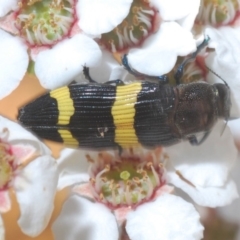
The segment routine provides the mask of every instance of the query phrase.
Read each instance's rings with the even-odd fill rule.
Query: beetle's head
[[[231,103],[230,94],[230,90],[229,86],[225,83],[226,84],[218,83],[213,85],[217,88],[218,94],[217,100],[218,110],[218,117],[220,118],[224,118],[227,122],[229,119],[230,115]]]

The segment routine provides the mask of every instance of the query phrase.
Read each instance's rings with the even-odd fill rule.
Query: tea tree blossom
[[[216,27],[233,24],[239,16],[240,9],[240,5],[239,1],[235,0],[224,1],[206,0],[201,0],[201,2],[199,12],[196,18],[196,23],[200,25],[209,25],[215,27]]]
[[[89,2],[89,1],[64,0],[60,1],[51,0],[33,1],[14,1],[2,0],[0,6],[1,19],[0,24],[0,37],[1,41],[0,50],[2,61],[4,65],[0,73],[2,81],[0,97],[4,97],[17,87],[20,81],[26,72],[29,61],[28,57],[35,62],[34,71],[43,87],[51,89],[67,84],[77,76],[82,70],[82,65],[95,66],[101,58],[101,52],[98,46],[89,35],[96,37],[103,33],[101,40],[103,45],[105,34],[124,22],[126,18],[131,20],[127,24],[125,37],[118,35],[119,40],[123,45],[127,42],[135,43],[132,47],[136,47],[146,39],[140,49],[136,48],[129,51],[129,62],[137,70],[150,75],[161,75],[171,70],[175,63],[178,55],[183,56],[195,50],[196,45],[190,30],[199,5],[199,0],[191,1],[187,0],[181,3],[172,0],[170,5],[167,1],[161,3],[154,1],[147,3],[141,1],[121,0],[114,2],[106,0]],[[157,12],[160,13],[161,22],[159,30],[154,34],[158,20]],[[6,49],[11,49],[10,44],[12,44],[14,54],[10,54]],[[173,4],[179,10],[171,12]],[[131,30],[131,26],[135,26],[137,31]],[[14,64],[16,71],[11,71]],[[113,41],[107,37],[106,42]],[[99,10],[104,9],[104,14]],[[133,14],[130,18],[127,14]],[[8,34],[4,31],[11,33],[13,35]],[[141,35],[140,39],[136,39]]]
[[[239,74],[238,67],[240,60],[238,48],[240,42],[239,25],[240,1],[233,0],[227,1],[223,1],[201,0],[200,9],[195,21],[194,30],[197,32],[202,31],[210,37],[209,47],[213,49],[209,54],[205,60],[206,65],[218,75],[226,81],[230,88],[231,92],[232,108],[231,117],[240,117],[239,104],[240,103],[239,94],[240,85],[239,84]],[[211,83],[216,82],[222,82],[219,78],[210,71],[207,77],[207,81]]]
[[[195,17],[197,13],[200,1],[155,1],[153,0],[148,2],[140,0],[134,0],[131,6],[128,16],[115,28],[112,31],[102,34],[100,41],[106,48],[114,53],[128,53],[128,57],[130,65],[139,72],[153,76],[160,76],[170,71],[173,67],[177,59],[177,56],[185,56],[196,49],[195,41],[190,31],[193,25]]]
[[[232,204],[221,208],[217,208],[217,211],[220,215],[222,217],[228,222],[232,223],[236,223],[238,226],[238,237],[235,239],[240,239],[240,215],[235,213],[239,212],[240,206],[240,199],[236,199]],[[239,176],[240,166],[240,158],[238,157],[235,167],[232,169],[231,174],[237,185],[238,189],[239,192],[240,190],[240,180]]]
[[[84,153],[83,151],[66,149],[62,151],[62,155],[58,162],[60,174],[58,187],[61,188],[78,183],[83,183],[74,186],[73,191],[81,196],[73,195],[67,200],[59,217],[53,225],[53,231],[56,239],[63,239],[67,237],[71,240],[80,238],[85,239],[117,239],[125,230],[130,239],[152,239],[179,239],[180,235],[183,239],[201,239],[203,229],[199,221],[199,216],[192,205],[179,197],[172,195],[173,186],[181,189],[191,197],[193,201],[202,206],[215,207],[230,204],[238,195],[235,183],[229,178],[228,174],[237,156],[237,151],[230,131],[227,127],[220,138],[220,133],[224,123],[219,121],[206,141],[201,146],[193,147],[187,142],[183,142],[168,148],[148,151],[134,149],[126,150],[121,157],[116,153]],[[116,227],[120,225],[120,233]],[[89,164],[83,160],[87,158]],[[112,218],[114,213],[116,219]],[[94,202],[87,199],[91,198]]]
[[[215,50],[210,53],[206,59],[205,58],[206,65],[214,71],[226,81],[229,86],[231,93],[231,98],[232,106],[231,117],[235,117],[235,118],[240,116],[240,84],[239,80],[240,74],[239,66],[240,60],[239,49],[238,47],[240,43],[240,31],[239,33],[240,28],[235,27],[231,27],[225,26],[227,27],[221,27],[217,29],[211,28],[206,28],[206,33],[210,36],[211,40],[209,46]],[[219,78],[210,72],[207,78],[209,82],[223,82]]]
[[[119,54],[128,53],[129,61],[130,65],[138,71],[145,74],[159,76],[168,72],[172,69],[178,56],[184,56],[192,52],[196,49],[196,44],[190,31],[193,25],[195,17],[198,11],[200,0],[189,1],[189,0],[179,2],[174,0],[170,1],[153,1],[134,0],[131,5],[124,19],[116,26],[111,28],[107,28],[97,40],[106,49],[114,54]],[[87,7],[88,1],[83,0],[79,1],[81,21],[79,26],[88,34],[96,35],[100,34],[98,25],[103,25],[100,17],[97,23],[98,17],[88,19],[92,14],[95,8]],[[112,21],[116,12],[120,10],[116,8],[114,11],[111,7],[105,7],[106,2],[102,1],[98,3],[99,9],[104,9],[104,14]],[[88,22],[87,29],[81,24]],[[100,11],[95,15],[102,15]]]
[[[0,73],[2,80],[8,88],[6,92],[6,87],[2,89],[2,98],[11,92],[19,83],[27,69],[28,63],[28,49],[31,57],[35,62],[35,72],[44,88],[52,88],[60,86],[68,82],[76,75],[80,72],[83,64],[94,65],[100,59],[101,53],[96,44],[92,39],[80,33],[74,35],[74,26],[78,19],[76,12],[76,1],[32,1],[23,1],[15,2],[15,6],[10,6],[15,10],[2,18],[2,28],[15,35],[19,35],[19,37],[13,36],[2,31],[0,32],[1,42],[0,49],[3,64],[3,68],[8,69]],[[11,42],[18,42],[20,55],[8,54],[4,49],[11,49]],[[11,71],[14,62],[22,62],[13,66],[20,68],[19,72],[14,75],[14,71]],[[1,1],[0,8],[6,8],[8,1]],[[2,44],[2,37],[7,40]],[[96,56],[91,59],[90,56]],[[86,51],[84,55],[84,50]]]
[[[22,231],[26,234],[33,237],[41,233],[47,225],[53,210],[53,202],[57,183],[58,173],[55,161],[50,155],[51,154],[49,149],[35,137],[17,124],[3,117],[0,117],[0,159],[1,163],[0,184],[0,213],[8,212],[11,208],[11,200],[8,191],[12,188],[16,195],[17,202],[19,203],[20,213],[18,224]],[[4,228],[1,220],[0,240],[4,238]]]
[[[79,4],[77,0],[63,0],[59,1],[53,0],[48,0],[36,1],[28,0],[16,1],[2,0],[0,4],[0,26],[3,30],[0,29],[0,59],[2,64],[0,72],[1,85],[0,98],[7,96],[13,90],[17,87],[27,70],[29,58],[35,62],[34,71],[43,87],[50,89],[61,86],[70,82],[81,72],[84,65],[91,66],[96,65],[101,57],[101,52],[96,42],[90,37],[85,34],[79,28],[79,24],[83,28],[87,28],[88,21],[83,17],[83,25],[79,20],[82,9],[91,7],[94,11],[98,11],[91,1],[84,5]],[[107,14],[101,14],[102,18],[98,25],[99,34],[109,28],[114,27],[126,16],[132,0],[121,0],[116,3],[110,3],[110,1],[102,1],[100,2],[108,4],[108,9],[117,9],[113,17],[109,19]],[[89,16],[89,19],[96,17],[99,21],[99,15],[95,15],[94,12]],[[12,70],[14,65],[14,72]]]
[[[68,199],[64,206],[61,214],[53,226],[53,231],[56,239],[63,239],[67,237],[70,239],[118,239],[122,232],[118,232],[118,226],[124,229],[125,223],[127,232],[131,239],[139,239],[139,234],[141,234],[143,239],[151,239],[155,234],[159,239],[169,237],[171,234],[175,240],[179,236],[189,238],[193,235],[198,236],[197,239],[201,238],[203,229],[199,221],[199,215],[193,207],[179,198],[171,194],[172,188],[166,185],[166,180],[165,171],[161,161],[165,159],[161,148],[153,152],[149,152],[145,153],[142,151],[135,153],[135,151],[126,152],[120,157],[116,154],[112,154],[104,152],[97,155],[97,159],[91,158],[89,154],[86,156],[90,162],[90,183],[74,186],[74,192],[84,196],[95,200],[95,203],[79,196],[73,196]],[[62,166],[66,164],[65,159],[60,161],[60,167],[64,180],[60,178],[59,187],[65,185],[67,180],[66,175],[70,169]],[[175,221],[193,224],[189,231],[182,233],[177,229],[185,226],[179,226]],[[176,203],[175,207],[171,207],[171,211],[164,211],[168,201],[172,201]],[[180,218],[169,220],[171,214],[181,216]],[[74,221],[76,224],[65,225],[67,219]],[[139,233],[135,225],[145,225]],[[157,231],[157,223],[161,223],[162,230]],[[168,226],[178,225],[175,231]],[[64,155],[71,151],[65,150]],[[78,228],[78,233],[73,229]],[[141,217],[145,213],[145,219]],[[70,155],[67,159],[72,159]],[[96,215],[93,219],[93,214]]]
[[[225,123],[219,120],[207,140],[206,140],[199,146],[195,148],[188,143],[184,142],[168,149],[168,153],[173,167],[169,168],[169,181],[177,187],[182,189],[185,192],[198,204],[202,206],[214,207],[223,206],[229,204],[238,197],[236,186],[229,176],[229,173],[237,158],[237,150],[234,143],[233,137],[229,128],[227,126],[223,133],[222,133]],[[185,181],[179,182],[173,169],[177,170],[181,173],[183,177],[190,181],[195,187],[191,188],[189,184]],[[188,159],[193,159],[192,165],[188,162],[185,161]]]
[[[240,5],[239,1],[232,0],[228,1],[223,1],[201,0],[200,10],[194,24],[194,31],[198,32],[201,31],[208,35],[210,38],[209,46],[212,50],[205,59],[205,65],[217,74],[209,73],[206,79],[209,83],[218,82],[222,82],[220,78],[224,79],[229,86],[231,93],[232,108],[231,109],[231,117],[236,118],[240,116],[240,103],[239,92],[240,88],[238,67],[240,62],[239,51],[240,36],[239,32],[240,28],[239,22]],[[216,74],[220,76],[219,78]]]

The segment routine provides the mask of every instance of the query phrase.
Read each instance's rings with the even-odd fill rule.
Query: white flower
[[[196,51],[196,44],[190,31],[183,28],[176,22],[163,22],[160,27],[159,31],[153,35],[148,38],[144,43],[141,48],[130,49],[128,56],[129,62],[132,67],[139,72],[152,76],[160,76],[167,73],[172,70],[177,60],[177,56],[185,56],[190,53]]]
[[[149,172],[144,170],[144,176],[149,176],[149,179],[155,179],[158,175],[160,180],[159,185],[154,185],[155,180],[145,188],[139,176],[132,180],[144,189],[138,190],[139,194],[136,195],[136,190],[129,179],[129,174],[134,176],[133,168],[139,173],[139,167],[130,167],[131,171],[126,166],[133,158],[136,164],[135,151],[123,154],[121,161],[115,156],[117,166],[113,168],[108,154],[101,153],[98,157],[91,157],[93,153],[89,155],[79,150],[64,149],[59,160],[60,177],[58,185],[59,189],[78,183],[83,183],[73,188],[74,192],[80,194],[81,196],[72,196],[67,200],[59,217],[53,225],[53,231],[56,239],[60,240],[66,238],[70,240],[80,239],[118,239],[120,232],[118,232],[117,223],[122,227],[126,226],[126,232],[132,240],[145,239],[201,239],[203,229],[199,222],[199,216],[193,206],[182,199],[171,194],[172,188],[165,184],[171,184],[187,193],[196,203],[202,206],[213,207],[223,206],[231,203],[238,195],[235,183],[231,180],[228,174],[237,156],[237,151],[230,131],[227,127],[221,137],[220,135],[224,123],[219,121],[214,128],[208,138],[202,145],[195,147],[185,142],[176,145],[154,154],[139,153],[139,158],[146,159],[147,165],[155,168]],[[118,186],[114,168],[120,172],[120,178],[127,180],[127,184],[131,187],[129,192],[121,192],[122,183]],[[159,160],[160,166],[166,162],[166,171],[162,172],[156,167]],[[83,159],[87,158],[92,165],[88,176],[87,171],[89,165]],[[89,201],[81,197],[94,198],[96,202]],[[114,220],[112,213],[115,213],[116,220]],[[101,159],[105,159],[105,165],[103,164]],[[90,183],[84,183],[90,179]],[[108,177],[115,179],[111,181]],[[125,164],[124,156],[127,160]],[[102,228],[106,224],[107,228]],[[138,149],[136,153],[138,157]],[[158,190],[154,190],[155,186]]]
[[[81,29],[85,32],[92,35],[98,35],[110,31],[115,27],[122,22],[122,20],[126,17],[128,13],[133,0],[122,0],[118,1],[104,0],[92,0],[90,5],[88,0],[82,0],[78,2],[77,11],[81,20],[78,24]]]
[[[201,0],[200,9],[195,21],[197,25],[206,25],[204,26],[208,25],[216,27],[235,24],[234,23],[234,22],[239,20],[239,16],[240,4],[238,0],[221,1],[209,0]]]
[[[177,187],[182,189],[185,192],[198,204],[202,206],[215,207],[223,206],[229,204],[238,197],[238,195],[235,183],[229,177],[229,173],[237,157],[237,150],[234,143],[233,137],[228,127],[227,126],[222,135],[221,134],[225,123],[221,121],[218,121],[208,138],[199,146],[194,147],[187,142],[181,143],[167,149],[168,154],[171,161],[172,167],[169,168],[169,181]],[[179,171],[186,181],[180,181],[174,171]],[[190,181],[190,185],[188,181]]]
[[[199,220],[199,216],[192,205],[173,195],[167,194],[158,198],[156,201],[139,206],[135,211],[130,212],[127,216],[127,221],[126,230],[132,240],[145,240],[152,239],[156,240],[165,239],[173,240],[184,239],[201,239],[203,228],[200,224]],[[56,240],[61,240],[65,239],[74,240],[78,239],[87,240],[99,240],[103,239],[110,240],[115,240],[119,239],[119,234],[117,224],[113,214],[103,205],[99,203],[94,203],[86,199],[76,196],[72,196],[67,200],[59,217],[53,225],[53,232]]]
[[[231,93],[231,100],[232,104],[230,117],[240,117],[240,72],[239,68],[240,60],[240,52],[239,48],[240,40],[240,28],[238,27],[235,28],[231,27],[222,27],[218,29],[210,28],[206,28],[206,34],[208,34],[211,39],[209,46],[215,49],[215,51],[210,53],[206,60],[206,65],[215,72],[222,78],[226,81],[229,86]],[[212,83],[215,82],[222,82],[218,77],[211,73],[209,73],[207,77],[208,82]]]
[[[238,214],[240,207],[240,199],[236,199],[231,205],[225,206],[221,208],[217,208],[217,212],[228,222],[235,223],[237,224],[239,228],[238,233],[238,238],[236,239],[240,239],[240,215]],[[240,191],[240,177],[239,173],[240,169],[240,159],[238,156],[237,162],[235,166],[231,172],[231,175],[237,184],[238,191]]]
[[[0,60],[1,64],[0,75],[1,82],[0,99],[6,96],[17,87],[27,70],[30,57],[36,63],[34,69],[36,75],[39,79],[42,86],[46,88],[51,89],[67,84],[71,81],[81,72],[84,65],[93,66],[97,64],[101,57],[101,52],[96,42],[90,37],[81,32],[79,28],[91,30],[94,24],[99,34],[116,26],[128,13],[131,2],[131,0],[119,0],[117,3],[105,0],[101,0],[101,4],[104,9],[109,9],[108,14],[102,14],[99,8],[99,1],[92,2],[86,1],[77,2],[72,0],[52,1],[20,1],[16,1],[2,0],[0,4],[0,28],[5,29],[0,31]],[[87,11],[90,15],[88,19],[84,16]],[[9,35],[5,30],[11,33]],[[20,37],[15,36],[17,33]],[[43,9],[47,9],[46,13]]]
[[[47,225],[52,213],[54,207],[53,203],[57,185],[58,174],[56,162],[50,155],[51,153],[49,149],[34,136],[15,123],[0,116],[0,147],[1,163],[0,186],[0,212],[3,213],[11,209],[11,205],[8,190],[13,189],[16,195],[16,198],[20,208],[20,216],[18,223],[22,231],[26,234],[33,237],[41,233]],[[3,230],[1,226],[1,235],[4,235]],[[29,160],[33,160],[30,163]]]
[[[123,22],[110,32],[102,34],[100,41],[107,49],[114,53],[119,51],[119,53],[128,52],[128,58],[130,66],[139,72],[152,76],[160,76],[169,72],[174,66],[178,56],[184,56],[196,50],[196,43],[191,32],[190,31],[193,25],[199,6],[200,0],[188,1],[178,1],[174,0],[168,1],[158,1],[152,0],[147,3],[144,1],[134,0],[128,15],[123,21]]]
[[[89,155],[86,156],[90,162],[94,162],[90,171],[91,183],[83,184],[74,187],[74,192],[89,198],[95,198],[95,203],[78,196],[72,196],[67,200],[59,217],[53,226],[53,231],[56,239],[94,239],[119,239],[119,234],[118,225],[124,229],[124,225],[126,221],[126,230],[131,239],[179,239],[179,237],[185,239],[201,239],[203,228],[199,221],[199,216],[193,206],[180,198],[170,194],[173,189],[165,184],[166,176],[160,163],[157,159],[157,156],[163,157],[161,148],[152,153],[147,151],[146,153],[142,151],[136,153],[124,153],[120,161],[118,156],[105,153],[98,154],[97,160]],[[83,152],[68,149],[64,149],[62,153],[61,159],[58,160],[61,174],[59,181],[59,189],[73,183],[85,181],[90,177],[86,173],[87,164],[83,162],[84,157]],[[189,229],[185,231],[180,230],[186,226],[186,221]],[[115,175],[116,185],[114,181],[108,178]],[[120,181],[117,180],[118,172],[121,179],[127,181]],[[131,173],[136,177],[127,179]],[[110,170],[108,175],[107,165],[110,164]],[[111,208],[116,216],[112,215]],[[76,171],[81,168],[81,172]],[[66,221],[71,224],[66,225]],[[72,224],[72,220],[77,224]],[[128,191],[128,185],[131,189]],[[143,178],[139,177],[143,174]],[[179,216],[174,218],[171,216]],[[142,238],[138,238],[141,234]]]
[[[0,92],[0,99],[6,96],[12,92],[19,84],[25,73],[27,69],[28,64],[28,60],[27,49],[20,38],[16,37],[13,37],[9,34],[0,29],[0,61],[2,66],[0,70],[0,81],[1,85]],[[13,70],[14,67],[14,72]]]

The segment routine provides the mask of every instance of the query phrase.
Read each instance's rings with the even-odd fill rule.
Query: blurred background
[[[204,240],[240,240],[239,225],[240,227],[240,200],[237,200],[229,206],[219,209],[214,209],[198,208],[199,211],[202,217],[202,221],[205,226]],[[53,240],[53,236],[51,232],[51,225],[61,211],[61,207],[65,199],[70,193],[70,189],[66,189],[57,193],[55,201],[55,209],[53,215],[49,224],[45,231],[39,236],[34,239],[23,234],[17,224],[17,220],[19,216],[19,210],[14,193],[12,191],[10,195],[12,201],[12,210],[2,216],[5,225],[6,235],[6,240],[28,240],[32,239],[41,240]],[[32,75],[26,75],[18,88],[9,96],[0,101],[0,114],[12,120],[16,120],[18,108],[31,100],[44,93],[45,91],[40,85],[36,77]],[[237,165],[231,174],[238,185],[238,189],[240,193],[240,161],[239,159]],[[54,157],[58,157],[59,152],[62,147],[61,145],[51,143],[46,141],[46,144],[52,149]],[[240,137],[236,139],[236,144],[240,150]]]

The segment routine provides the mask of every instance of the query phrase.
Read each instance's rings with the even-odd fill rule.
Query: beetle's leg
[[[202,138],[198,141],[195,135],[189,137],[188,139],[191,145],[193,145],[197,146],[203,143],[209,135],[210,133],[210,131],[206,131],[208,132],[205,132]]]
[[[90,81],[88,82],[97,83],[96,81],[92,79],[89,72],[89,68],[85,66],[83,67],[83,71],[84,77],[88,80]],[[107,84],[113,84],[120,85],[124,85],[124,83],[121,79],[117,79],[115,80],[111,80],[104,83]]]
[[[108,85],[112,84],[116,84],[116,86],[122,85],[126,85],[125,84],[121,79],[117,79],[115,80],[111,80],[104,83]]]
[[[122,63],[125,68],[128,72],[136,77],[147,79],[156,80],[156,81],[160,81],[160,83],[164,84],[168,83],[168,79],[167,75],[155,76],[151,76],[143,74],[138,72],[132,68],[130,66],[128,62],[127,54],[124,54],[123,58],[122,59]]]
[[[92,79],[89,72],[89,68],[85,66],[83,66],[83,72],[84,76],[89,82],[94,83],[98,83],[96,81]]]
[[[202,43],[198,46],[196,51],[193,53],[192,53],[190,57],[185,60],[182,64],[180,64],[174,76],[176,83],[176,84],[180,84],[180,81],[183,75],[183,71],[185,66],[193,59],[196,58],[196,57],[201,50],[206,46],[208,45],[208,43],[210,40],[209,36],[206,36]]]
[[[122,59],[122,63],[126,70],[131,74],[137,77],[144,77],[144,75],[138,72],[132,68],[130,66],[128,62],[127,54],[124,54],[123,58]]]
[[[154,77],[154,78],[159,81],[163,84],[167,84],[169,81],[168,76],[166,75],[160,75],[162,76]]]

